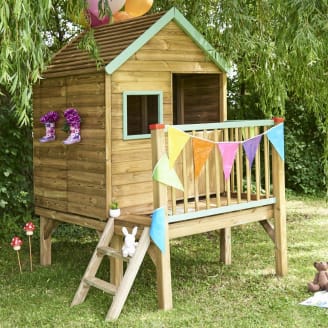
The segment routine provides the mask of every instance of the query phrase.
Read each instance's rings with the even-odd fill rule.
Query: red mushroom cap
[[[24,230],[27,231],[34,231],[35,229],[35,224],[34,226],[33,222],[27,222],[25,226],[24,225]]]
[[[23,243],[23,241],[18,237],[16,236],[12,238],[11,245],[13,247],[17,246],[21,246]]]

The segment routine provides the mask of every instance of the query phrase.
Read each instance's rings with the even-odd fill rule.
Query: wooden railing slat
[[[195,179],[194,172],[193,149],[192,137],[187,143],[175,164],[176,170],[183,184],[184,188],[184,192],[171,188],[169,200],[170,215],[179,215],[182,213],[188,213],[211,208],[235,204],[241,204],[272,197],[271,190],[271,172],[270,168],[271,162],[271,145],[265,133],[274,123],[270,120],[263,120],[261,121],[246,121],[228,122],[209,124],[202,124],[178,126],[173,126],[176,128],[182,128],[186,131],[192,127],[193,129],[188,133],[193,137],[197,137],[217,143],[231,141],[240,142],[231,171],[230,178],[225,180],[223,168],[223,163],[220,152],[217,146],[213,147],[213,150],[204,165],[199,176]],[[256,152],[254,162],[251,167],[243,148],[242,142],[262,133],[263,137],[259,147]],[[223,195],[226,201],[222,203]],[[205,126],[212,130],[203,129]],[[219,126],[219,129],[211,129]]]

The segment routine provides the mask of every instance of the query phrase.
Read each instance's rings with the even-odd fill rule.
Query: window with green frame
[[[149,138],[150,134],[149,125],[156,123],[163,123],[163,95],[161,91],[127,91],[123,93],[123,139],[134,139]]]

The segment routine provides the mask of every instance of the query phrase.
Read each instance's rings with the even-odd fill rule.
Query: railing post
[[[285,179],[284,162],[281,158],[276,150],[272,146],[272,172],[273,194],[276,199],[276,203],[274,204],[275,238],[275,249],[276,271],[277,276],[285,276],[287,273],[287,243],[286,220],[286,211],[285,188]],[[283,119],[279,118],[274,118],[275,124],[276,125],[283,122]]]
[[[157,284],[159,308],[165,310],[173,309],[172,298],[171,274],[170,257],[170,251],[169,234],[167,212],[168,199],[166,186],[156,181],[153,181],[153,203],[154,209],[161,207],[165,208],[165,234],[166,238],[165,247],[165,251],[163,254],[156,246],[154,249],[155,262],[157,275]],[[154,168],[160,158],[166,153],[165,144],[165,134],[164,130],[165,126],[164,124],[150,124],[151,135],[152,155],[152,166]]]

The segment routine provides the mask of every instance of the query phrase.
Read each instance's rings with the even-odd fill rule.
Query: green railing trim
[[[254,201],[252,201],[245,203],[234,204],[220,207],[203,210],[192,212],[180,214],[170,215],[168,217],[168,223],[172,223],[189,220],[221,214],[227,213],[244,210],[262,206],[271,205],[276,203],[276,197]]]
[[[190,131],[211,130],[221,129],[232,128],[257,127],[260,126],[273,126],[275,121],[271,120],[237,120],[229,121],[231,120],[228,121],[213,123],[189,124],[177,125],[171,125],[175,128],[179,129],[183,131]]]

